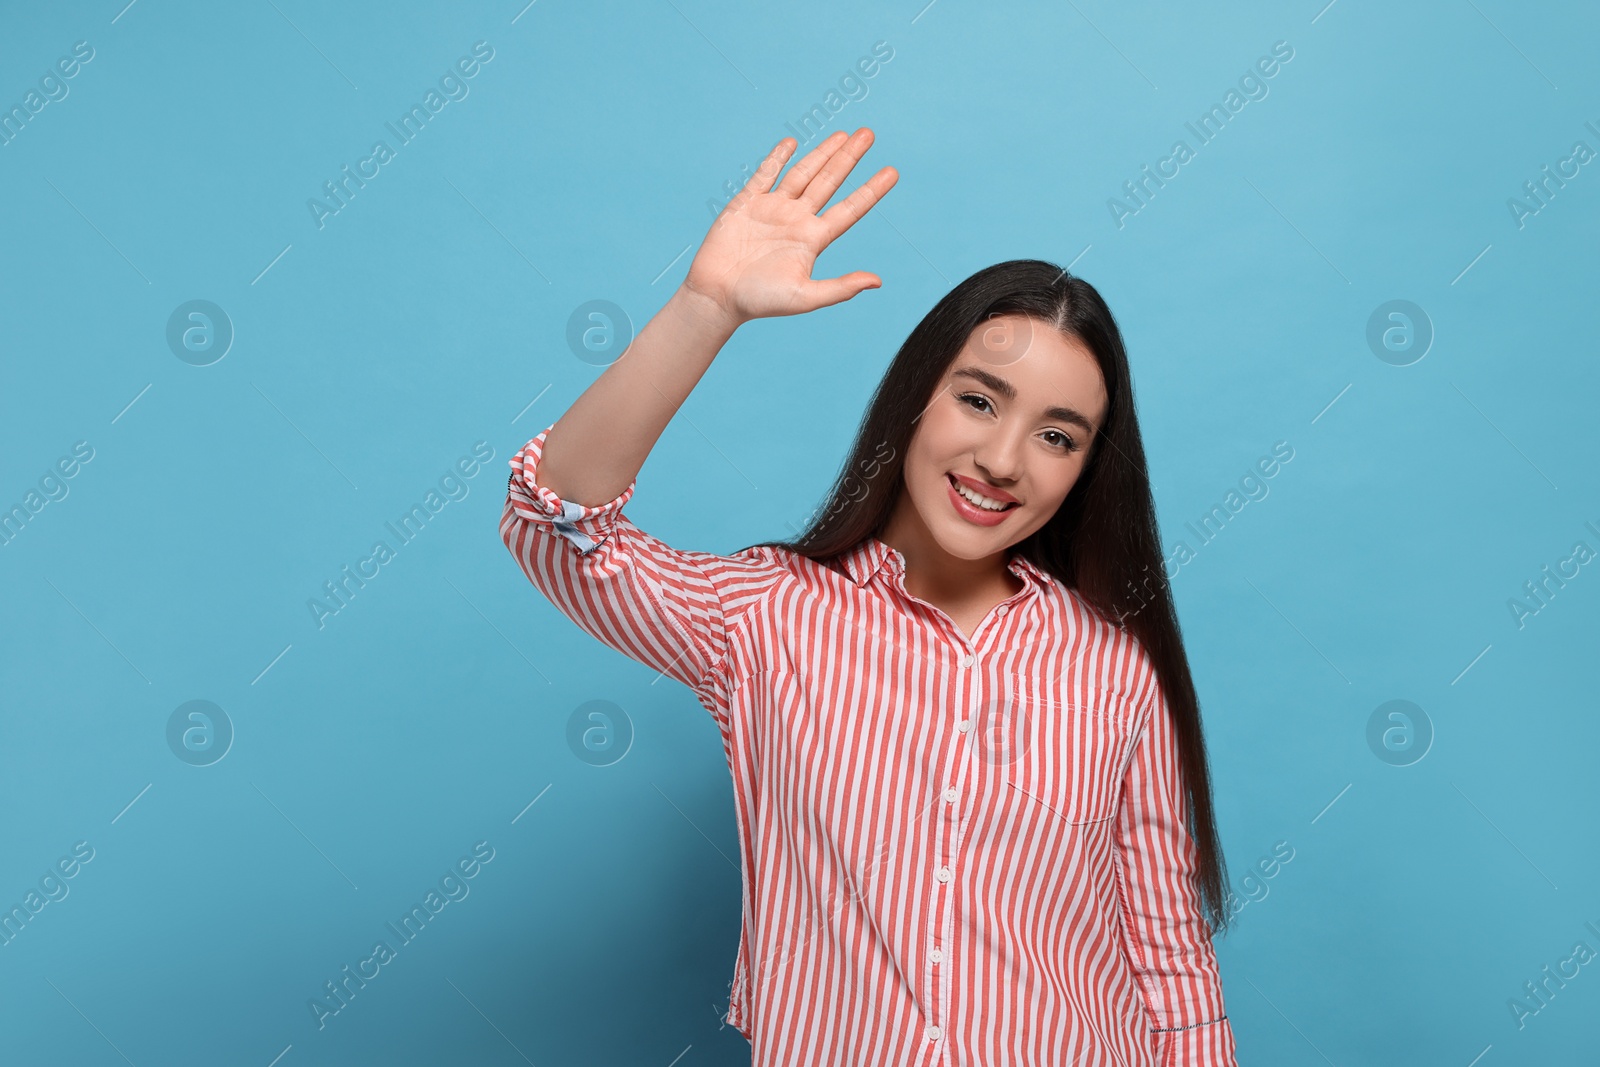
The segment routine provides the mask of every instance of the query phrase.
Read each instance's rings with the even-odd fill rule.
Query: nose
[[[978,446],[974,453],[974,463],[982,474],[997,487],[1008,488],[1019,479],[1021,471],[1023,441],[1019,434],[997,429]]]

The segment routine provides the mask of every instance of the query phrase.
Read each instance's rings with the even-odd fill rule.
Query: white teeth
[[[960,495],[975,505],[986,510],[997,511],[1004,510],[1010,505],[983,497],[966,487],[963,483],[952,479],[953,484]]]

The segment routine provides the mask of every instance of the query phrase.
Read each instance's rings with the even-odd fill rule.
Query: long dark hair
[[[763,546],[784,548],[831,566],[867,538],[881,534],[902,492],[904,459],[916,425],[942,378],[976,329],[998,313],[1020,313],[1083,342],[1097,361],[1107,390],[1108,408],[1081,475],[1051,520],[1011,549],[1061,580],[1096,612],[1137,639],[1151,659],[1173,717],[1175,736],[1188,796],[1189,830],[1198,848],[1197,879],[1205,917],[1214,933],[1227,929],[1226,870],[1215,826],[1209,772],[1198,702],[1167,577],[1125,349],[1112,313],[1093,286],[1052,263],[1032,259],[1007,261],[976,272],[947,293],[915,327],[900,348],[871,399],[850,454],[825,503],[796,540],[761,542]]]

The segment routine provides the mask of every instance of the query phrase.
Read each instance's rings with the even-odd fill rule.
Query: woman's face
[[[1082,472],[1104,418],[1108,401],[1103,378],[1094,357],[1082,341],[1036,319],[1012,313],[994,316],[975,330],[948,370],[917,423],[904,465],[906,495],[924,530],[945,554],[974,561],[1006,550],[1045,524],[1057,511]],[[957,483],[985,498],[981,504],[964,499]]]

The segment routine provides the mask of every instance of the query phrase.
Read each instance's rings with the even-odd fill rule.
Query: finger
[[[785,137],[776,145],[741,189],[741,195],[770,192],[778,174],[799,144],[793,137]]]
[[[802,291],[813,309],[840,303],[867,289],[881,287],[882,281],[876,274],[864,271],[856,271],[836,278],[815,280]]]
[[[844,131],[838,130],[826,138],[790,169],[776,191],[794,199],[800,197],[814,176],[829,160],[838,148],[846,139]]]
[[[740,210],[748,200],[757,195],[769,192],[778,175],[798,144],[793,137],[785,137],[777,144],[738,192],[733,195],[716,217],[715,226],[719,227]]]
[[[870,129],[864,127],[857,130],[827,161],[816,177],[811,180],[797,200],[810,206],[813,212],[820,210],[842,184],[844,180],[873,142],[874,136]]]
[[[898,181],[898,172],[893,166],[885,166],[849,195],[820,216],[821,221],[825,224],[825,242],[829,244],[863,217]]]

